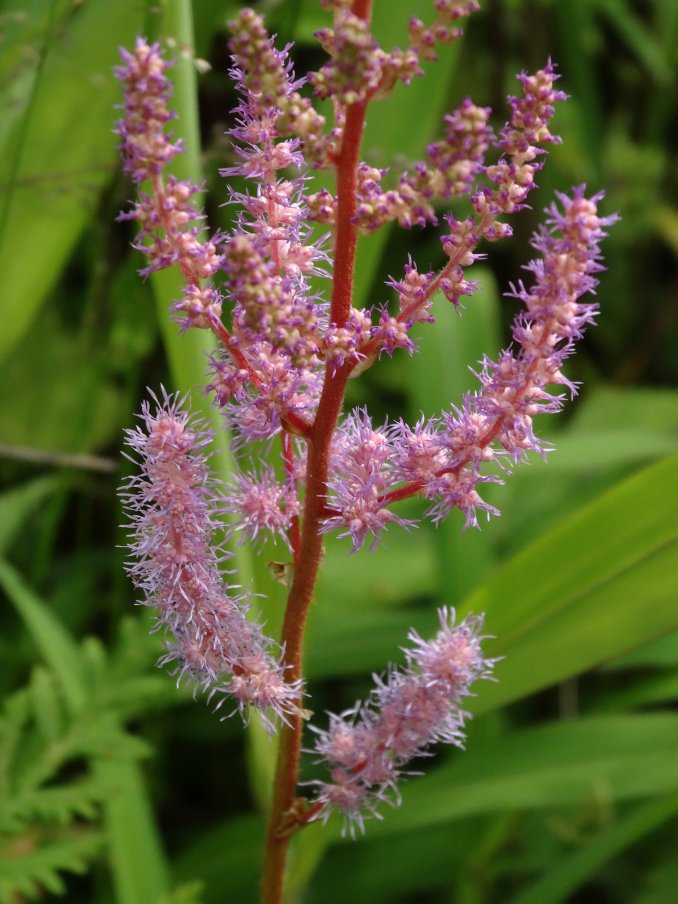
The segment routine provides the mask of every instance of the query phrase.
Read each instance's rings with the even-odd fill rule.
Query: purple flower
[[[332,452],[331,477],[328,486],[327,504],[333,513],[324,520],[323,531],[340,529],[339,536],[351,536],[354,550],[361,547],[367,535],[371,534],[376,540],[381,532],[389,524],[393,522],[407,528],[411,523],[388,510],[382,501],[385,494],[394,481],[393,442],[389,431],[382,428],[374,428],[366,410],[355,410],[343,421],[337,430]]]
[[[240,98],[229,133],[236,161],[222,175],[244,177],[244,190],[227,189],[237,212],[231,233],[204,237],[195,184],[166,175],[165,168],[182,147],[170,134],[168,65],[157,47],[140,38],[117,72],[125,88],[124,115],[118,125],[126,171],[135,183],[150,183],[121,219],[135,220],[140,228],[136,246],[146,257],[145,274],[176,264],[184,280],[182,295],[171,308],[184,328],[210,329],[220,344],[210,361],[208,391],[233,428],[236,470],[224,485],[215,479],[208,465],[211,434],[178,397],[165,394],[142,407],[141,425],[126,436],[140,469],[120,493],[130,518],[130,575],[168,638],[161,662],[246,717],[254,708],[270,730],[285,722],[289,729],[281,746],[269,835],[276,842],[306,822],[339,812],[352,835],[383,801],[398,802],[398,788],[412,761],[438,742],[463,746],[466,713],[460,708],[475,679],[491,677],[494,664],[482,652],[482,617],[470,617],[455,625],[455,610],[439,609],[439,632],[429,641],[410,631],[404,665],[376,678],[369,699],[330,719],[328,729],[316,732],[315,754],[329,771],[310,806],[294,793],[305,712],[301,709],[303,628],[322,560],[322,533],[336,531],[357,550],[369,539],[373,547],[389,525],[414,526],[393,509],[402,500],[421,496],[434,523],[460,509],[469,527],[498,512],[481,495],[485,483],[499,482],[532,451],[544,455],[549,447],[534,433],[534,415],[560,411],[564,394],[577,392],[562,367],[598,309],[582,297],[595,291],[600,263],[599,242],[616,217],[598,215],[599,193],[587,198],[582,186],[548,210],[548,220],[531,242],[539,256],[525,267],[531,281],[509,287],[523,307],[514,319],[511,346],[477,365],[478,388],[435,418],[375,426],[365,408],[341,416],[347,382],[387,354],[417,350],[410,333],[416,323],[433,323],[431,300],[440,291],[456,308],[478,288],[465,271],[482,256],[478,246],[512,234],[505,217],[526,207],[546,146],[560,140],[549,130],[555,102],[565,99],[551,61],[534,74],[520,74],[521,96],[508,97],[509,120],[496,135],[489,126],[491,111],[467,98],[443,120],[442,136],[427,147],[425,159],[392,176],[359,158],[367,104],[422,73],[422,62],[435,59],[437,47],[460,37],[459,20],[479,7],[476,0],[435,0],[432,24],[412,18],[405,49],[383,50],[370,30],[368,7],[345,0],[320,0],[334,21],[317,35],[330,60],[307,79],[317,95],[332,101],[333,126],[314,110],[292,68],[287,47],[278,51],[259,14],[244,8],[231,24],[232,76]],[[404,228],[438,223],[440,203],[466,197],[466,211],[444,214],[447,230],[441,241],[446,260],[438,272],[422,270],[409,257],[402,276],[386,283],[398,295],[394,307],[354,297],[353,276],[357,238],[395,220]],[[255,541],[264,534],[284,540],[292,561],[273,564],[291,591],[278,646],[250,616],[247,597],[239,586],[225,583],[223,538]],[[336,197],[328,188],[308,192],[309,169],[336,169]],[[330,235],[320,236],[311,221],[328,225]],[[337,260],[330,292],[323,281]],[[242,461],[264,456],[246,471]]]
[[[138,459],[141,474],[130,477],[120,494],[129,517],[131,560],[127,569],[133,582],[144,594],[143,604],[157,609],[156,628],[166,628],[174,636],[159,664],[175,663],[177,678],[188,677],[197,688],[234,700],[241,711],[250,706],[258,710],[268,727],[298,711],[299,685],[285,683],[279,648],[263,634],[262,627],[247,618],[248,605],[243,594],[224,584],[219,565],[230,557],[214,544],[215,532],[224,526],[218,514],[223,504],[207,462],[211,434],[200,420],[187,413],[182,399],[163,393],[161,402],[154,397],[155,409],[146,401],[142,407],[141,426],[127,432],[127,444]]]
[[[278,482],[271,466],[263,466],[258,474],[254,472],[242,472],[235,475],[232,482],[226,489],[222,497],[224,511],[234,516],[233,523],[229,525],[228,531],[229,535],[236,531],[241,533],[241,542],[256,540],[261,533],[269,533],[274,539],[277,535],[289,546],[288,534],[293,518],[298,517],[301,510],[295,481]]]
[[[375,687],[366,702],[357,704],[339,716],[331,714],[329,729],[317,732],[315,751],[330,771],[330,780],[312,782],[317,788],[316,801],[311,803],[313,818],[326,821],[334,811],[344,817],[344,826],[353,835],[357,829],[364,831],[364,820],[372,815],[380,818],[376,808],[383,801],[399,803],[398,783],[407,773],[403,769],[414,757],[424,755],[434,743],[446,743],[463,748],[466,713],[460,709],[460,702],[471,693],[470,687],[476,679],[491,677],[495,661],[484,657],[481,647],[483,621],[481,617],[469,617],[455,626],[455,610],[438,609],[440,629],[432,640],[426,642],[413,629],[408,636],[411,646],[404,648],[406,664],[402,669],[391,668],[384,679],[375,677]]]
[[[121,47],[121,54],[124,65],[115,69],[115,74],[125,87],[124,118],[117,123],[116,130],[123,140],[122,151],[125,171],[137,184],[160,173],[171,159],[182,150],[181,142],[172,143],[164,131],[166,124],[176,116],[167,109],[167,103],[171,94],[171,83],[164,73],[172,65],[163,58],[158,43],[150,45],[142,38],[137,38],[133,54]]]
[[[324,167],[330,165],[338,135],[325,135],[325,118],[314,109],[310,100],[299,93],[303,80],[295,79],[287,50],[280,51],[275,48],[273,40],[265,28],[262,17],[252,10],[247,8],[240,11],[237,18],[228,23],[233,34],[228,44],[234,61],[233,78],[242,85],[243,91],[250,100],[252,116],[256,118],[263,112],[274,110],[280,114],[279,125],[286,133],[297,137],[302,145],[306,161],[318,167]],[[242,136],[244,142],[256,144],[261,142],[255,130]]]
[[[143,276],[176,264],[180,267],[186,283],[183,297],[171,307],[184,328],[213,329],[221,321],[222,295],[208,283],[221,267],[220,234],[204,241],[200,224],[204,216],[193,207],[193,199],[200,189],[192,182],[164,175],[165,166],[182,150],[181,142],[173,143],[165,132],[165,125],[176,117],[166,107],[171,94],[171,83],[164,73],[171,65],[162,55],[158,44],[150,45],[139,37],[133,54],[121,48],[124,65],[115,70],[124,88],[124,116],[115,127],[122,140],[121,148],[125,170],[135,183],[151,181],[151,193],[140,192],[131,210],[119,215],[118,220],[135,220],[140,228],[134,247],[147,257],[148,264],[139,271]]]
[[[529,450],[544,455],[550,448],[533,433],[534,415],[561,410],[563,398],[548,391],[550,385],[563,385],[573,395],[577,390],[560,369],[587,325],[594,321],[597,305],[580,301],[581,296],[594,291],[601,266],[599,244],[605,228],[617,220],[616,215],[600,217],[596,208],[602,192],[587,199],[582,185],[571,196],[559,195],[561,207],[549,207],[547,225],[533,237],[532,245],[542,255],[524,268],[534,276],[534,286],[528,290],[522,282],[511,286],[510,295],[522,301],[526,308],[514,319],[513,336],[516,347],[502,351],[496,362],[484,357],[478,375],[480,390],[467,394],[461,406],[411,428],[402,422],[374,430],[365,411],[352,414],[339,428],[332,465],[324,530],[338,529],[352,538],[354,550],[361,546],[369,534],[376,540],[388,523],[412,524],[396,517],[390,507],[400,500],[417,494],[432,502],[426,514],[437,523],[456,508],[465,514],[467,526],[477,526],[478,511],[494,516],[500,513],[480,496],[480,485],[500,481],[500,476],[483,471],[492,462],[504,473],[527,457]],[[404,298],[409,285],[417,285],[416,272],[410,265],[406,280],[398,286]],[[415,289],[413,302],[423,310]]]

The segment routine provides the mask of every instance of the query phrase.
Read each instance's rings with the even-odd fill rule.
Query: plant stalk
[[[306,490],[299,555],[287,603],[281,638],[287,680],[294,683],[303,677],[302,661],[304,632],[323,550],[323,537],[320,531],[325,502],[332,439],[342,407],[346,385],[352,367],[350,363],[335,370],[327,368],[316,416],[308,442]],[[331,309],[331,321],[340,326],[347,322],[352,309],[357,232],[353,219],[356,207],[357,175],[361,142],[365,121],[366,101],[348,107],[341,149],[336,164],[337,192],[337,216],[334,243],[334,267]],[[302,702],[300,698],[299,710],[282,729],[276,767],[272,804],[266,837],[261,904],[279,904],[283,901],[285,868],[291,836],[289,817],[295,805],[303,727]],[[367,20],[371,12],[371,0],[355,0],[352,11]]]

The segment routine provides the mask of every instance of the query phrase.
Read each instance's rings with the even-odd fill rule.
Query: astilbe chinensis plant
[[[245,177],[247,191],[228,190],[238,213],[232,233],[206,237],[194,199],[199,187],[166,174],[166,166],[183,148],[170,135],[168,62],[157,45],[140,38],[116,72],[124,88],[124,114],[118,125],[125,170],[144,189],[122,218],[136,221],[144,274],[177,264],[185,285],[172,310],[182,329],[210,330],[221,349],[208,363],[207,389],[234,432],[238,470],[227,485],[218,484],[209,468],[210,433],[177,395],[162,394],[143,406],[140,426],[126,438],[140,469],[121,492],[130,518],[132,560],[128,572],[170,638],[161,662],[246,718],[255,710],[269,730],[282,732],[263,869],[263,901],[280,901],[288,839],[308,822],[339,813],[352,835],[384,800],[398,802],[398,783],[412,759],[439,742],[463,746],[465,714],[460,705],[476,679],[491,677],[494,663],[482,654],[482,616],[455,623],[454,609],[439,609],[439,632],[428,642],[411,631],[403,668],[388,669],[365,702],[329,719],[328,729],[315,728],[314,758],[328,770],[310,801],[296,795],[305,719],[302,644],[326,532],[349,538],[353,550],[378,543],[386,527],[416,525],[398,512],[400,501],[417,495],[427,501],[426,517],[438,522],[457,508],[474,527],[480,514],[499,514],[483,497],[483,484],[502,481],[530,450],[544,455],[548,447],[533,432],[534,415],[559,411],[564,397],[550,387],[576,391],[561,369],[597,308],[580,298],[595,291],[603,229],[615,219],[598,215],[599,194],[587,195],[583,186],[559,198],[531,243],[538,256],[526,266],[531,281],[511,286],[510,295],[524,306],[514,320],[511,347],[477,365],[478,388],[435,418],[375,425],[365,408],[341,414],[347,380],[399,350],[416,351],[410,332],[416,323],[432,323],[431,302],[439,291],[457,308],[476,288],[466,274],[485,244],[511,235],[507,217],[526,207],[547,144],[558,141],[549,128],[555,102],[565,99],[550,61],[537,73],[519,75],[520,94],[508,98],[509,120],[495,135],[488,110],[466,99],[444,118],[442,137],[428,146],[425,158],[394,178],[360,160],[360,145],[368,103],[422,74],[421,62],[436,59],[436,48],[460,37],[459,20],[477,9],[475,0],[435,0],[431,24],[411,19],[407,49],[384,51],[370,32],[370,0],[321,0],[334,22],[317,35],[330,60],[305,80],[295,77],[287,49],[278,50],[258,14],[245,8],[231,24],[232,75],[240,97],[230,134],[238,162],[222,174]],[[465,217],[445,213],[441,242],[446,261],[439,271],[421,271],[411,257],[389,282],[396,306],[359,307],[352,290],[358,237],[396,220],[402,228],[438,223],[440,210],[453,199],[468,205]],[[270,640],[248,611],[247,591],[225,582],[223,533],[240,543],[271,534],[290,548],[289,593],[280,643]],[[281,466],[244,467],[250,443],[278,437]],[[310,191],[312,170],[334,170],[336,191]],[[300,90],[306,85],[334,106],[330,125]]]

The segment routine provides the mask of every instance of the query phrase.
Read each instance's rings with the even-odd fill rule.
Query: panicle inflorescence
[[[243,590],[223,582],[223,540],[256,541],[266,535],[285,542],[294,562],[279,569],[286,583],[310,605],[323,532],[350,538],[354,550],[378,540],[388,525],[415,526],[393,509],[404,499],[419,496],[428,502],[427,516],[437,523],[456,508],[476,527],[479,513],[499,514],[481,495],[483,484],[501,481],[531,451],[544,455],[548,446],[533,433],[533,416],[560,410],[563,399],[549,387],[577,391],[561,368],[598,308],[581,297],[595,291],[600,262],[599,242],[616,217],[598,215],[600,193],[587,196],[583,186],[560,198],[531,242],[539,256],[526,266],[532,285],[513,284],[509,294],[524,306],[513,322],[511,347],[477,365],[478,388],[450,409],[410,425],[401,420],[375,427],[366,409],[356,409],[339,419],[346,382],[387,354],[416,351],[411,332],[417,324],[432,323],[432,299],[439,292],[457,308],[477,287],[466,271],[482,254],[478,246],[512,234],[507,218],[526,207],[547,145],[560,141],[549,128],[556,101],[566,99],[551,61],[534,74],[519,74],[521,93],[508,98],[509,120],[495,133],[490,123],[492,111],[466,98],[443,119],[440,138],[428,145],[424,158],[395,176],[358,158],[361,117],[368,102],[423,74],[422,63],[436,59],[436,48],[460,37],[459,21],[479,8],[476,0],[433,0],[433,23],[411,18],[406,48],[386,51],[376,42],[360,2],[319,0],[334,21],[317,35],[330,59],[307,79],[295,76],[287,48],[278,49],[258,13],[244,8],[231,23],[232,77],[240,98],[229,133],[235,160],[221,174],[243,178],[245,189],[228,188],[237,213],[230,233],[205,236],[196,200],[200,187],[167,174],[165,169],[182,147],[166,130],[170,122],[168,64],[157,45],[140,38],[117,72],[126,93],[118,129],[127,174],[147,189],[121,218],[138,222],[137,248],[148,258],[143,274],[176,264],[184,277],[184,293],[172,308],[184,328],[209,329],[220,346],[210,359],[208,390],[233,429],[237,465],[230,480],[218,485],[208,467],[209,432],[172,395],[142,409],[142,426],[127,433],[141,470],[121,492],[131,519],[132,578],[173,637],[162,660],[212,694],[260,712],[269,727],[284,720],[298,732],[303,719],[301,667],[252,620]],[[459,706],[474,679],[490,676],[494,663],[481,654],[481,617],[455,624],[453,611],[440,609],[440,630],[430,642],[410,632],[405,665],[378,679],[368,701],[330,719],[329,730],[318,733],[315,751],[331,772],[301,821],[342,814],[352,833],[386,799],[394,800],[405,765],[439,740],[461,747],[465,715]],[[441,205],[454,200],[457,215],[444,214],[443,265],[422,272],[410,256],[400,276],[389,279],[395,306],[356,307],[348,280],[356,237],[396,221],[404,228],[438,223]],[[337,191],[309,191],[310,169],[337,168]],[[314,109],[307,91],[333,103],[332,125]],[[310,548],[315,559],[297,589],[295,583]],[[279,465],[267,461],[276,437],[281,442]],[[332,293],[322,292],[332,276]]]
[[[404,767],[414,758],[425,754],[434,743],[445,743],[463,747],[466,714],[460,707],[461,701],[471,693],[470,686],[478,679],[491,677],[495,661],[484,658],[481,648],[483,617],[469,617],[455,625],[455,611],[442,608],[439,612],[440,629],[432,640],[423,640],[413,629],[408,636],[411,646],[403,649],[407,664],[402,668],[391,668],[384,678],[375,677],[375,686],[368,699],[339,715],[331,714],[327,731],[316,730],[315,753],[330,772],[329,780],[314,780],[317,792],[310,810],[313,819],[327,820],[334,812],[341,814],[350,833],[364,829],[364,820],[371,815],[381,818],[376,808],[381,802],[398,802],[398,782],[406,774]]]
[[[154,407],[144,402],[141,426],[127,432],[127,444],[137,458],[141,473],[129,478],[121,493],[130,520],[131,548],[134,558],[127,571],[144,596],[143,603],[156,608],[158,628],[167,628],[173,635],[160,664],[175,663],[175,673],[214,695],[234,700],[240,710],[253,706],[270,726],[296,712],[300,687],[286,682],[278,648],[263,633],[261,626],[248,618],[248,604],[243,594],[224,584],[219,564],[229,557],[215,546],[215,535],[223,526],[218,513],[223,504],[208,465],[206,449],[212,438],[200,420],[190,416],[178,396],[164,396]]]
[[[200,187],[189,181],[163,175],[165,167],[182,149],[181,141],[173,143],[165,133],[165,125],[175,117],[166,107],[171,94],[171,84],[165,73],[170,64],[162,55],[158,43],[150,45],[142,38],[138,38],[133,53],[121,49],[124,65],[115,70],[124,87],[124,116],[115,127],[122,140],[122,152],[126,172],[135,183],[150,182],[150,192],[141,191],[131,210],[119,215],[119,219],[137,221],[140,233],[135,247],[147,256],[148,265],[140,271],[143,276],[178,263],[185,280],[184,296],[173,307],[185,327],[211,329],[220,321],[223,299],[210,281],[222,264],[218,250],[219,236],[204,240],[198,224],[204,218],[193,206]]]
[[[169,110],[167,104],[171,94],[171,84],[165,73],[172,63],[163,58],[158,43],[149,45],[145,39],[138,37],[133,54],[122,47],[121,54],[125,66],[116,67],[115,74],[124,86],[124,118],[117,123],[117,131],[122,139],[121,151],[125,171],[136,184],[160,174],[169,161],[183,150],[181,142],[173,143],[165,133],[165,125],[176,117]]]
[[[321,0],[322,5],[334,13],[333,26],[316,32],[316,37],[330,57],[329,61],[310,78],[318,97],[332,99],[335,106],[335,114],[349,105],[388,95],[398,82],[409,83],[412,79],[423,75],[422,61],[437,59],[436,46],[454,43],[463,33],[457,22],[480,8],[476,0],[435,0],[434,7],[436,18],[432,24],[427,25],[416,17],[410,17],[406,49],[395,48],[388,52],[381,48],[371,32],[369,23],[350,8],[351,4],[342,0]]]
[[[237,77],[254,106],[259,103],[262,110],[275,110],[279,115],[280,129],[301,141],[306,161],[318,167],[330,166],[335,153],[339,131],[326,135],[326,119],[315,110],[310,100],[300,94],[299,89],[303,84],[303,80],[295,80],[292,75],[287,50],[278,51],[264,25],[262,17],[249,8],[240,11],[238,17],[228,23],[233,34],[229,46],[237,72]]]
[[[281,140],[277,125],[281,115],[275,107],[263,107],[260,97],[253,95],[240,79],[239,70],[232,71],[245,95],[236,112],[239,124],[230,131],[242,163],[222,170],[223,175],[241,174],[256,185],[256,195],[231,191],[231,202],[238,205],[239,213],[236,231],[224,243],[223,268],[229,278],[229,295],[235,304],[233,315],[233,341],[255,357],[259,351],[266,357],[280,349],[293,367],[307,367],[315,361],[319,352],[319,307],[309,292],[308,276],[321,272],[320,263],[327,257],[309,238],[310,227],[305,223],[306,208],[302,200],[303,181],[300,177],[289,179],[280,174],[293,167],[297,172],[303,163],[297,139]]]
[[[402,523],[389,507],[403,498],[418,494],[431,502],[427,515],[437,522],[456,507],[464,513],[467,525],[477,526],[477,512],[499,513],[481,498],[478,486],[501,479],[480,469],[493,461],[502,472],[524,459],[529,450],[543,454],[547,448],[533,433],[533,418],[536,414],[558,412],[562,406],[562,396],[548,393],[548,385],[564,385],[573,396],[577,389],[561,372],[561,364],[572,352],[586,325],[594,319],[598,305],[579,301],[582,295],[594,292],[597,282],[594,274],[601,270],[599,242],[616,216],[599,217],[597,208],[602,192],[587,199],[581,186],[570,196],[560,195],[561,208],[551,206],[547,226],[534,236],[532,244],[542,256],[525,266],[535,279],[533,287],[513,286],[510,295],[522,301],[527,308],[516,316],[512,332],[516,348],[502,351],[496,362],[484,357],[478,376],[481,389],[466,396],[461,406],[412,428],[402,422],[374,429],[366,412],[357,419],[349,417],[337,429],[332,475],[329,484],[325,529],[338,529],[352,538],[354,549],[360,548],[367,536],[377,537],[390,522]]]

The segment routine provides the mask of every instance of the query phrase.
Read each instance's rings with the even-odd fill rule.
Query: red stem
[[[347,111],[341,150],[337,163],[337,213],[334,240],[334,262],[332,298],[330,319],[338,326],[344,326],[349,318],[352,303],[353,277],[357,239],[357,229],[352,221],[356,210],[356,178],[362,132],[364,125],[366,104],[362,102],[349,107]]]
[[[331,443],[341,409],[351,364],[334,371],[327,369],[315,420],[309,438],[305,501],[299,555],[287,604],[281,637],[287,678],[291,683],[302,678],[302,657],[305,623],[312,600],[323,547],[323,538],[320,532],[329,470]],[[352,221],[356,207],[357,172],[366,104],[358,103],[347,109],[341,149],[336,161],[338,210],[334,240],[334,271],[330,320],[339,325],[346,324],[352,306],[357,230]],[[285,866],[292,828],[300,825],[300,819],[290,819],[295,807],[303,723],[300,711],[281,732],[265,851],[261,904],[282,904]],[[371,0],[354,0],[352,12],[366,19],[370,16]]]
[[[288,432],[283,431],[281,435],[282,451],[282,456],[288,481],[293,482],[296,488],[297,482],[295,475],[295,468],[294,453],[291,436]],[[291,520],[291,524],[288,533],[288,538],[292,549],[295,568],[298,564],[301,540],[300,523],[299,515],[295,515]]]

